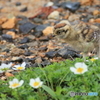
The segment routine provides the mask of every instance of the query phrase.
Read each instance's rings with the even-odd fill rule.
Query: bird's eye
[[[58,36],[60,33],[61,35],[61,31],[57,31]]]

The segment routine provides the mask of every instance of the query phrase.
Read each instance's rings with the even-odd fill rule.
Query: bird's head
[[[66,38],[70,35],[71,31],[71,24],[66,20],[64,20],[60,22],[54,26],[54,28],[53,35],[60,39],[68,39]]]

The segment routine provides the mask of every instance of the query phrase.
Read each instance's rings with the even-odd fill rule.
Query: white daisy
[[[18,65],[14,65],[12,69],[15,70],[25,70],[26,63],[24,61],[23,63]]]
[[[9,69],[11,67],[12,63],[7,64],[3,63],[2,63],[0,67],[0,73],[2,73]]]
[[[34,88],[38,88],[42,86],[43,82],[41,81],[39,77],[35,79],[30,79],[30,81],[29,85]]]
[[[9,81],[9,85],[11,85],[9,87],[13,89],[18,87],[23,86],[21,85],[25,82],[23,80],[19,81],[17,81],[19,80],[15,78],[11,81]]]
[[[70,67],[70,69],[73,73],[74,71],[74,74],[82,74],[86,72],[87,70],[88,72],[87,65],[86,64],[82,62],[83,63],[80,62],[78,63],[77,64],[76,62],[75,67]]]

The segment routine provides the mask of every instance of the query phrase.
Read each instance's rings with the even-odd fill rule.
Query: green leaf
[[[56,94],[55,93],[52,89],[45,85],[42,86],[42,87],[46,92],[52,96],[52,98],[55,98],[57,100]]]

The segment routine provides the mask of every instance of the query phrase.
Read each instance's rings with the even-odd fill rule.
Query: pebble
[[[5,34],[11,35],[14,40],[16,37],[16,36],[15,32],[11,31],[9,31]]]
[[[46,27],[43,31],[43,35],[47,36],[48,35],[53,34],[53,28],[55,27],[51,26]]]
[[[35,32],[32,34],[36,37],[40,37],[44,34],[40,31],[39,32]]]
[[[3,29],[11,29],[15,27],[16,23],[16,18],[14,17],[10,19],[9,19],[1,25]]]
[[[68,59],[66,58],[76,57],[77,55],[76,51],[71,50],[67,48],[63,48],[63,49],[58,50],[57,54],[63,58]]]
[[[55,51],[50,51],[45,54],[48,58],[52,58],[56,56],[57,52]]]
[[[19,26],[19,31],[24,34],[26,34],[30,32],[30,31],[36,27],[36,25],[31,23],[32,22],[28,22]]]
[[[48,17],[48,19],[53,19],[57,20],[61,17],[60,16],[58,11],[54,11],[50,13]]]
[[[40,32],[44,30],[47,26],[48,25],[37,25],[35,28],[35,32]]]
[[[26,45],[22,45],[17,48],[25,49],[29,47],[29,46],[25,44]]]
[[[17,3],[14,5],[19,6],[21,5],[21,2],[15,2]]]
[[[15,48],[11,50],[10,53],[11,56],[18,56],[26,54],[25,53],[25,51],[23,49]]]
[[[13,41],[12,36],[8,34],[3,34],[2,37],[3,39],[8,41],[11,42]]]
[[[66,2],[65,8],[69,9],[72,13],[73,12],[77,11],[80,7],[80,2]]]
[[[28,9],[29,8],[25,7],[21,9],[20,12],[24,12],[28,10]]]
[[[46,7],[53,6],[55,4],[53,2],[49,2],[44,6]]]
[[[43,23],[43,20],[40,18],[35,18],[31,20],[34,21],[36,23]]]
[[[28,37],[24,37],[20,42],[21,44],[26,43],[30,42],[29,41],[29,38]]]

